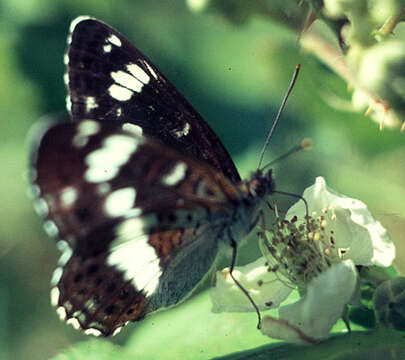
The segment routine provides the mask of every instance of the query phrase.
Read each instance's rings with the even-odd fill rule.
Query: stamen
[[[277,217],[273,226],[269,229],[263,229],[258,233],[260,246],[263,253],[267,260],[268,271],[278,273],[289,280],[292,286],[297,286],[303,290],[309,281],[325,270],[334,263],[340,262],[347,249],[337,249],[335,246],[335,237],[327,234],[334,234],[334,231],[329,228],[330,224],[330,220],[336,220],[336,216],[330,208],[328,209],[322,209],[320,217],[314,210],[311,216],[307,216],[303,219],[294,216],[290,221]]]

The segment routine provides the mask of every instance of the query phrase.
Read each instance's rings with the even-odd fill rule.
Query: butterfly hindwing
[[[116,334],[128,321],[139,321],[148,313],[163,307],[174,305],[185,299],[211,268],[217,255],[218,243],[215,238],[221,235],[218,229],[205,225],[196,232],[191,229],[181,232],[174,230],[134,238],[105,252],[92,256],[85,256],[79,251],[72,251],[67,245],[60,242],[60,247],[65,247],[59,266],[54,273],[52,284],[51,299],[61,319],[87,334],[108,336]],[[162,267],[156,259],[151,259],[148,255],[156,256],[152,246],[154,237],[160,239],[160,246],[171,247],[161,243],[162,239],[171,242],[174,247],[181,242],[189,244],[175,249],[171,261]],[[85,239],[93,242],[105,236],[117,236],[113,233],[94,231]]]
[[[178,303],[187,296],[213,264],[218,250],[218,241],[231,217],[229,203],[240,201],[240,191],[224,176],[208,166],[188,158],[150,138],[132,132],[130,126],[85,120],[77,123],[62,123],[51,126],[40,136],[32,157],[33,183],[37,197],[37,208],[41,208],[48,233],[59,238],[63,253],[53,280],[52,301],[61,317],[88,333],[110,335],[128,321],[138,320],[151,311]]]
[[[222,172],[234,183],[239,182],[240,177],[232,160],[219,139],[207,124],[188,102],[145,56],[138,50],[120,33],[98,20],[87,17],[81,17],[72,22],[65,61],[67,68],[65,80],[69,93],[67,100],[67,106],[73,121],[85,119],[94,119],[98,121],[109,121],[130,122],[139,126],[146,135],[151,136],[182,153],[205,162]]]
[[[101,252],[97,254],[83,254],[83,249],[72,250],[65,242],[61,241],[57,244],[64,250],[59,263],[59,267],[55,270],[51,284],[51,302],[56,308],[58,314],[61,319],[70,323],[77,329],[83,331],[87,334],[108,336],[113,335],[124,325],[129,321],[141,320],[149,310],[143,289],[138,289],[131,280],[126,278],[122,270],[108,263],[109,252]],[[102,232],[98,230],[93,231],[85,241],[93,244],[99,241],[106,241],[105,237],[115,235],[111,231]]]
[[[162,211],[159,220],[160,227],[171,226],[170,222],[180,224],[179,217],[174,221],[165,212],[170,211],[189,210],[204,217],[203,210],[209,207],[211,211],[219,211],[226,208],[229,199],[238,198],[239,192],[231,182],[215,170],[180,154],[175,150],[169,149],[150,138],[137,135],[119,124],[101,123],[91,120],[85,120],[81,122],[59,124],[49,128],[41,138],[33,157],[33,166],[36,176],[34,182],[40,191],[40,200],[48,210],[47,220],[53,221],[61,237],[84,235],[91,229],[107,222]],[[191,227],[196,221],[195,216],[189,223]]]

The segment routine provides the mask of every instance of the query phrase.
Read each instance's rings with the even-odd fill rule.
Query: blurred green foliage
[[[102,1],[3,0],[0,4],[0,155],[2,173],[0,177],[0,359],[47,359],[70,347],[72,343],[89,339],[59,321],[49,302],[49,281],[58,257],[53,241],[46,236],[27,196],[27,163],[29,151],[26,140],[30,127],[42,116],[48,114],[65,114],[64,101],[66,95],[62,77],[64,70],[62,60],[69,23],[76,16],[86,14],[99,18],[118,29],[143,51],[191,102],[217,133],[231,153],[241,173],[245,176],[257,166],[259,152],[297,63],[303,64],[301,74],[266,157],[272,159],[307,137],[313,138],[317,147],[312,151],[301,153],[277,165],[275,172],[279,190],[301,193],[319,175],[323,175],[330,186],[341,192],[364,201],[388,228],[397,244],[399,262],[404,259],[405,207],[405,186],[404,135],[395,130],[379,131],[376,124],[363,115],[336,110],[324,103],[325,95],[336,95],[349,99],[345,82],[308,54],[300,53],[295,34],[263,18],[254,18],[242,25],[231,24],[216,14],[192,14],[183,1],[134,1],[128,0]],[[102,359],[93,352],[118,354],[127,352],[140,358],[176,358],[176,353],[183,359],[206,358],[244,350],[271,342],[255,332],[255,314],[211,315],[207,295],[203,293],[180,307],[151,317],[138,326],[130,325],[113,341],[117,343],[128,341],[127,347],[119,350],[106,342],[93,340],[80,346],[87,348],[89,358]],[[241,250],[241,262],[245,262],[258,253],[253,237],[250,243]],[[280,199],[280,206],[288,206],[290,199]]]

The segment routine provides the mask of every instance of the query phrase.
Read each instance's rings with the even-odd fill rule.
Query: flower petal
[[[327,188],[324,178],[317,177],[314,185],[309,187],[304,191],[303,196],[306,200],[308,204],[310,215],[315,212],[318,216],[325,214],[325,210],[329,211],[329,216],[326,227],[326,234],[332,234],[336,247],[345,250],[343,259],[352,259],[356,265],[367,265],[390,266],[395,256],[395,247],[390,238],[386,230],[372,215],[365,204],[359,200],[343,196]],[[306,214],[303,201],[298,201],[287,211],[286,218],[290,219],[295,216],[302,220]]]
[[[332,265],[328,270],[322,273],[311,281],[308,286],[305,296],[295,303],[281,307],[279,310],[280,319],[287,321],[290,325],[299,329],[302,333],[311,338],[318,339],[326,339],[330,331],[333,326],[341,316],[346,305],[350,300],[355,292],[358,274],[353,262],[349,259],[341,263]],[[294,339],[284,339],[291,342]]]
[[[331,205],[338,209],[347,210],[351,216],[342,219],[337,212],[337,223],[344,223],[351,235],[346,239],[336,238],[336,245],[349,249],[343,258],[346,259],[352,259],[356,265],[365,265],[390,266],[395,256],[395,247],[390,238],[388,233],[381,223],[375,220],[365,204],[359,200],[348,198],[339,198]],[[346,241],[338,242],[345,239]]]
[[[320,341],[306,335],[298,328],[288,323],[288,321],[282,319],[278,319],[270,316],[265,316],[262,320],[261,326],[261,330],[262,334],[272,338],[277,339],[285,340],[291,343],[300,344],[314,344]]]
[[[264,256],[245,266],[239,266],[234,268],[233,275],[248,292],[260,310],[267,310],[279,306],[281,302],[285,300],[293,289],[286,285],[288,281],[285,279],[281,279],[279,274],[269,271]],[[239,312],[254,311],[254,308],[246,296],[234,282],[229,273],[229,268],[226,268],[216,273],[216,283],[210,292],[212,304],[212,312]]]
[[[327,188],[325,180],[323,177],[317,177],[315,181],[314,185],[310,186],[304,190],[303,196],[308,203],[310,215],[313,210],[320,214],[322,209],[327,209],[332,202],[337,198],[341,197],[343,196]],[[299,200],[289,209],[286,215],[286,218],[290,219],[295,216],[301,218],[306,215],[305,211],[305,206],[303,201]]]

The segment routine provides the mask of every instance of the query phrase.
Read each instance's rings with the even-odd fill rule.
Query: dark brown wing
[[[111,335],[127,322],[141,319],[148,312],[178,303],[189,294],[211,267],[217,255],[219,242],[223,237],[223,230],[230,220],[235,202],[240,201],[241,193],[227,178],[213,168],[189,158],[151,139],[123,129],[122,125],[85,120],[81,122],[60,124],[49,127],[38,139],[32,155],[32,180],[37,209],[45,219],[45,228],[49,234],[59,239],[59,246],[63,253],[53,278],[52,301],[61,317],[77,328],[94,335]]]
[[[148,59],[121,34],[102,22],[88,17],[80,17],[72,22],[68,39],[68,47],[65,59],[67,70],[65,79],[69,94],[66,104],[73,120],[94,119],[98,121],[112,121],[127,122],[138,125],[146,135],[150,136],[186,155],[207,163],[221,172],[234,183],[238,183],[241,179],[231,158],[219,139],[207,124],[188,102]]]

